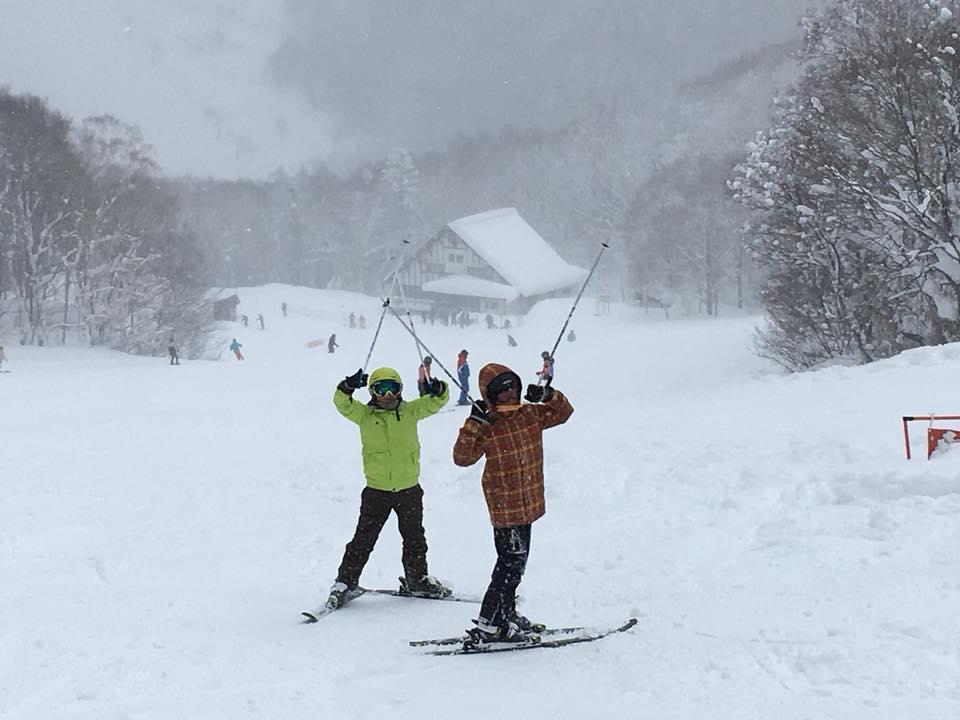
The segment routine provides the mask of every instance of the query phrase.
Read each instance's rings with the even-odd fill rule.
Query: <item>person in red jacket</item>
[[[521,380],[517,374],[504,365],[489,363],[480,370],[478,383],[483,400],[477,401],[460,431],[453,450],[453,459],[457,466],[469,466],[486,456],[482,485],[493,529],[497,560],[475,626],[467,632],[477,642],[521,640],[543,628],[517,613],[516,591],[521,581],[528,557],[532,523],[545,514],[542,430],[565,423],[573,412],[573,407],[564,395],[550,385],[529,385],[525,397],[528,403],[520,403]]]
[[[429,355],[424,357],[422,362],[418,370],[418,390],[421,397],[429,394],[431,385],[433,379],[432,372],[432,359]]]
[[[536,373],[544,383],[553,381],[554,375],[554,360],[548,351],[544,350],[541,354],[541,358],[543,361],[542,369],[536,372]]]

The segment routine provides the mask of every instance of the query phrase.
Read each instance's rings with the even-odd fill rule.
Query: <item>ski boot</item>
[[[452,594],[452,590],[444,585],[434,577],[430,575],[424,575],[418,582],[412,582],[404,577],[399,577],[400,587],[398,593],[401,595],[434,599],[439,599],[447,597]]]
[[[516,625],[522,631],[535,634],[543,632],[546,628],[546,624],[531,621],[527,618],[515,610],[508,615],[508,621]]]
[[[340,608],[363,593],[355,588],[351,589],[343,582],[337,580],[331,588],[325,607],[329,610],[335,610]]]
[[[534,632],[522,629],[514,622],[508,620],[500,625],[493,624],[481,618],[472,621],[476,626],[467,630],[468,639],[464,641],[463,646],[465,650],[475,649],[483,645],[494,643],[525,643],[534,644],[540,642],[541,638]]]

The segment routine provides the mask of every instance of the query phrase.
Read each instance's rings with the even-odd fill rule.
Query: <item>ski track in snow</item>
[[[558,348],[556,384],[577,408],[568,425],[546,432],[547,515],[535,524],[520,610],[551,625],[605,625],[638,616],[639,626],[625,634],[560,650],[471,658],[424,657],[407,640],[459,634],[477,607],[366,596],[314,626],[298,625],[299,612],[322,601],[355,524],[362,482],[357,428],[338,416],[331,402],[334,385],[364,360],[380,310],[376,298],[274,285],[240,290],[242,313],[267,316],[267,330],[224,324],[221,337],[241,340],[248,360],[185,361],[182,366],[95,350],[10,347],[11,373],[0,380],[5,419],[0,467],[0,719],[101,718],[120,720],[316,717],[382,718],[594,717],[617,718],[955,718],[960,716],[960,559],[960,449],[927,463],[922,423],[913,427],[915,461],[904,461],[899,416],[960,410],[950,405],[960,346],[920,349],[874,365],[785,376],[749,351],[755,319],[667,320],[616,306],[612,317],[595,317],[586,301],[572,321],[579,339]],[[455,468],[450,451],[467,407],[420,423],[430,569],[464,593],[483,594],[495,557],[477,467]],[[569,310],[569,300],[542,303],[511,331],[520,347],[506,347],[506,332],[419,325],[424,341],[450,369],[461,346],[469,349],[474,381],[484,361],[506,362],[530,382]],[[418,359],[411,338],[388,316],[370,366],[394,365],[414,390]],[[391,518],[365,571],[365,586],[393,587],[400,572],[400,540]],[[341,347],[335,355],[305,345],[336,330]],[[349,310],[367,315],[367,331],[342,327]]]

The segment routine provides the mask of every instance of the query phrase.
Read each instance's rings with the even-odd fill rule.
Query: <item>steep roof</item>
[[[521,217],[514,207],[493,210],[459,219],[449,223],[448,227],[454,232],[502,277],[523,296],[534,296],[580,284],[586,277],[589,271],[565,262],[548,243]]]

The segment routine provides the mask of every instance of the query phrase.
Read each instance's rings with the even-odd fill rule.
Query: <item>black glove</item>
[[[547,402],[554,392],[550,384],[550,380],[548,380],[547,384],[542,386],[531,384],[528,387],[524,397],[528,401],[533,403],[540,402]]]
[[[348,394],[359,388],[363,387],[367,385],[368,375],[361,369],[358,370],[355,374],[346,377],[338,386],[342,391]]]
[[[444,394],[447,389],[447,383],[437,378],[434,378],[429,382],[428,389],[429,394],[436,397]]]
[[[482,400],[478,400],[473,403],[471,413],[468,419],[473,420],[481,424],[490,424],[491,420],[486,402]]]

